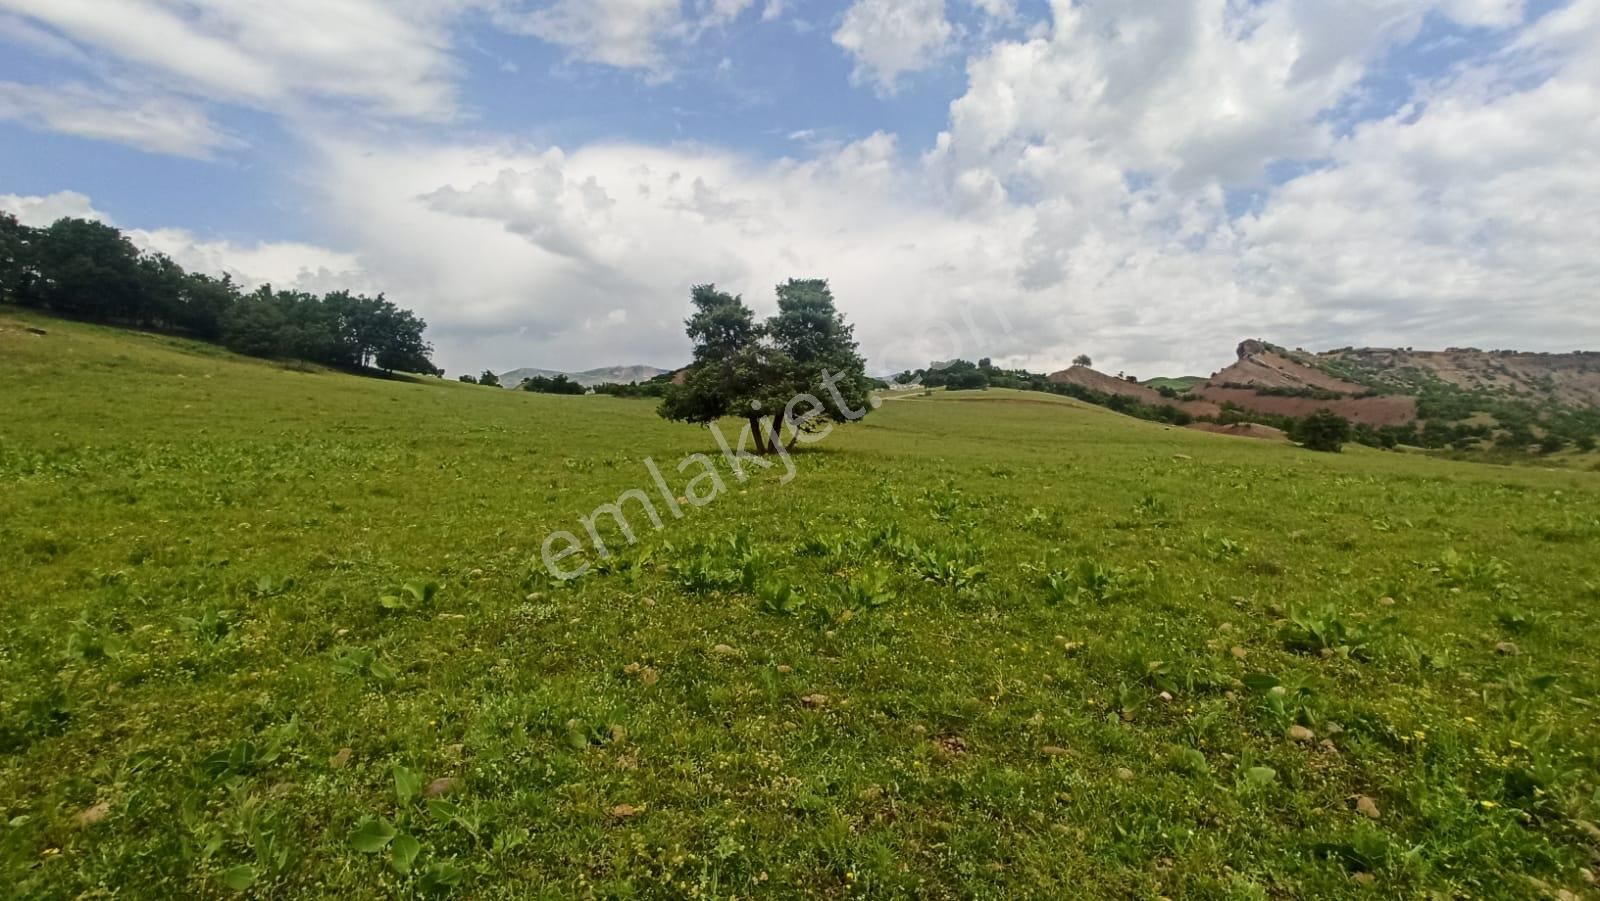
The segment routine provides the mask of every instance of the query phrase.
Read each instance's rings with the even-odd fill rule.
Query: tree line
[[[298,291],[275,290],[268,284],[247,293],[226,274],[219,277],[187,271],[165,254],[140,250],[118,228],[96,221],[63,217],[44,229],[24,226],[14,215],[0,211],[0,301],[86,321],[184,334],[252,356],[301,360],[349,370],[369,369],[442,374],[431,362],[432,347],[424,340],[425,320],[383,298],[337,291],[320,296]]]

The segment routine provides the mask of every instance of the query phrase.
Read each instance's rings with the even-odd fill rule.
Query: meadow
[[[571,582],[549,576],[540,542],[633,487],[654,493],[645,456],[682,492],[673,464],[690,453],[722,457],[708,430],[659,420],[649,400],[538,395],[434,380],[370,379],[241,358],[207,345],[0,310],[0,884],[14,897],[755,897],[1584,897],[1600,869],[1600,473],[1484,466],[1353,447],[1338,455],[1160,426],[1061,398],[995,390],[900,398],[796,454],[794,480],[759,472],[658,530],[633,517],[641,539]]]

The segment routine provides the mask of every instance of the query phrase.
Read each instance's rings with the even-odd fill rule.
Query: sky
[[[292,0],[0,0],[0,207],[35,225],[68,215],[104,219],[188,267],[282,288],[379,292],[426,318],[438,363],[451,372],[685,362],[689,286],[709,282],[739,294],[761,315],[775,309],[773,286],[790,277],[827,277],[875,373],[961,356],[1050,371],[1087,352],[1100,368],[1143,376],[1209,373],[1226,365],[1244,337],[1311,349],[1362,346],[1600,349],[1600,0]]]

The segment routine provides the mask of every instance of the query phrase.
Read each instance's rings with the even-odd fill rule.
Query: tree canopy
[[[721,291],[711,284],[693,286],[691,293],[692,314],[686,321],[686,333],[694,344],[693,360],[681,383],[668,387],[658,412],[670,420],[705,424],[730,415],[747,419],[758,452],[778,451],[784,426],[791,428],[790,444],[802,433],[820,428],[826,423],[860,420],[870,410],[869,395],[872,384],[853,337],[853,328],[838,311],[827,281],[820,279],[792,279],[776,287],[778,312],[761,323],[740,296]]]
[[[244,294],[227,274],[217,277],[187,271],[164,254],[140,251],[118,228],[92,220],[64,218],[43,229],[24,226],[12,215],[0,211],[0,300],[89,321],[174,332],[221,343],[237,352],[263,357],[299,359],[341,368],[438,373],[430,358],[433,349],[423,338],[426,322],[384,298],[337,291],[321,296],[295,291],[277,291],[266,285]]]

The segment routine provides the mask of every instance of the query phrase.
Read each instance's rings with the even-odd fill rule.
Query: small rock
[[[45,336],[49,333],[45,329],[29,326],[25,328],[28,333],[38,336]]]
[[[1233,631],[1233,627],[1231,623],[1225,622],[1219,625],[1218,630],[1225,633]]]
[[[656,604],[656,600],[652,597],[646,597],[642,598],[642,604],[647,607],[654,607]]]
[[[1319,650],[1319,656],[1325,659],[1330,658],[1335,654],[1334,650],[1328,647],[1324,647]]]
[[[776,667],[777,672],[781,674],[788,674],[793,672],[793,667],[786,664],[781,664]]]
[[[647,687],[652,686],[658,682],[659,678],[659,673],[655,668],[646,666],[641,669],[639,676],[641,684]]]
[[[1121,767],[1116,770],[1116,774],[1119,779],[1123,781],[1132,781],[1135,777],[1135,773],[1130,769],[1125,767]]]
[[[109,814],[110,804],[106,801],[101,801],[79,812],[74,818],[75,824],[81,828],[86,828],[104,821]]]
[[[1162,700],[1166,702],[1170,702],[1173,700],[1173,696],[1170,692],[1162,691],[1158,697]]]
[[[1248,654],[1248,650],[1239,646],[1235,646],[1231,648],[1230,652],[1233,657],[1239,660],[1243,660],[1247,658]]]
[[[1296,724],[1289,727],[1285,735],[1290,739],[1297,742],[1307,742],[1312,741],[1315,737],[1314,733],[1309,728]]]
[[[1278,697],[1282,697],[1287,695],[1287,688],[1282,685],[1276,685],[1269,689],[1269,694]]]
[[[1377,603],[1383,606],[1393,606],[1397,603],[1393,597],[1386,596],[1379,599]]]
[[[1188,461],[1193,460],[1191,456],[1184,454],[1174,454],[1172,458],[1175,461]]]
[[[950,735],[939,738],[937,743],[940,751],[949,755],[958,755],[965,754],[969,749],[968,744],[964,738],[958,735]]]
[[[1495,646],[1496,653],[1506,656],[1516,656],[1520,654],[1520,649],[1515,643],[1507,641],[1498,643]]]
[[[1357,883],[1364,886],[1370,886],[1375,882],[1376,878],[1371,872],[1362,871],[1353,875],[1352,879]]]
[[[342,747],[339,751],[329,757],[328,762],[330,767],[334,769],[342,769],[348,764],[354,751],[349,747]]]
[[[634,675],[640,672],[643,665],[635,661],[624,666],[623,672],[628,675]]]
[[[1359,795],[1356,800],[1356,810],[1360,813],[1372,820],[1378,820],[1381,816],[1379,809],[1373,799],[1364,795]]]
[[[1330,739],[1324,739],[1319,743],[1319,747],[1327,753],[1338,754],[1338,749],[1335,743]]]
[[[804,696],[800,699],[803,706],[814,709],[820,708],[826,706],[829,700],[828,696],[818,693],[813,693]]]
[[[1334,721],[1330,721],[1324,724],[1324,732],[1330,736],[1344,733],[1345,729],[1340,723]]]
[[[613,806],[609,812],[611,816],[619,820],[634,817],[643,811],[643,806],[636,806],[624,803]]]
[[[463,788],[464,782],[460,777],[441,777],[433,780],[427,785],[424,791],[425,796],[430,798],[439,797],[457,792]]]
[[[610,741],[614,743],[621,743],[625,741],[627,737],[627,731],[625,727],[620,724],[613,724],[609,726],[608,733]]]
[[[1057,746],[1044,746],[1040,751],[1047,756],[1054,757],[1063,757],[1070,756],[1072,752],[1068,749]]]
[[[713,646],[712,651],[717,655],[726,657],[737,656],[740,652],[735,648],[726,644],[718,644]]]

